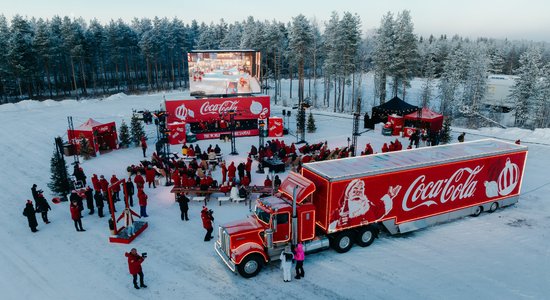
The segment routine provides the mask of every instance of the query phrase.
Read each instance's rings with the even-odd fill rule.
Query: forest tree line
[[[379,104],[396,95],[406,100],[412,77],[423,77],[422,106],[428,106],[435,96],[440,98],[439,111],[450,116],[480,114],[481,101],[487,90],[487,74],[518,74],[519,78],[512,94],[517,104],[516,125],[526,127],[545,127],[549,126],[550,71],[549,60],[550,52],[547,44],[528,41],[515,41],[480,38],[473,40],[456,35],[451,37],[445,35],[424,37],[415,34],[412,18],[407,10],[394,14],[389,12],[381,18],[380,25],[373,33],[362,33],[360,16],[347,12],[340,15],[334,11],[330,19],[321,24],[300,14],[287,23],[276,21],[260,21],[251,17],[241,22],[227,23],[222,19],[216,23],[204,24],[193,20],[187,23],[177,18],[134,19],[129,24],[121,19],[104,24],[94,19],[88,22],[82,19],[56,16],[51,19],[30,19],[17,15],[10,22],[0,14],[0,49],[4,49],[0,55],[0,103],[16,102],[25,99],[51,99],[95,97],[119,92],[134,93],[184,88],[188,87],[187,53],[192,50],[241,49],[254,49],[262,52],[262,85],[274,87],[273,100],[285,104],[286,99],[280,97],[282,79],[298,80],[296,95],[302,102],[306,97],[314,107],[329,107],[336,112],[352,112],[361,82],[361,74],[372,71],[375,75],[375,93]],[[294,86],[289,85],[291,98]],[[309,79],[310,83],[306,89],[305,79]]]

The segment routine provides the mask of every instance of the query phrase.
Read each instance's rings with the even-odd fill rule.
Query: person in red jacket
[[[144,283],[143,277],[144,276],[141,265],[146,257],[146,253],[143,253],[142,256],[139,255],[136,248],[132,248],[130,252],[126,252],[125,255],[128,259],[129,272],[133,278],[134,289],[144,288],[148,288]],[[139,274],[140,286],[137,285],[137,278]]]
[[[236,173],[236,168],[233,161],[231,163],[228,168],[228,178],[230,182],[234,182],[235,177]]]
[[[156,188],[155,181],[156,171],[152,167],[148,167],[145,172],[146,174],[145,173],[146,178],[145,179],[148,184],[148,187],[151,188],[151,184],[153,184],[153,188]]]
[[[269,176],[270,175],[267,175],[265,180],[264,181],[264,187],[272,187],[272,181]]]
[[[227,175],[227,171],[228,173],[227,167],[224,160],[223,162],[222,160],[221,164],[221,168],[222,180],[221,184],[224,184],[226,181]]]
[[[138,190],[144,188],[144,185],[145,181],[143,177],[142,177],[140,172],[138,172],[136,176],[134,178],[134,183],[135,183]]]
[[[82,232],[80,231],[85,231],[82,227],[81,216],[81,212],[79,207],[76,201],[72,201],[70,205],[70,209],[71,217],[74,222],[74,223],[76,230],[77,231]]]
[[[142,136],[141,139],[141,145],[143,153],[143,156],[146,157],[146,153],[147,145],[145,136]]]
[[[250,184],[250,179],[249,177],[245,175],[245,177],[244,175],[241,181],[241,184],[245,186],[249,186]]]
[[[93,187],[93,188],[95,191],[99,191],[101,190],[101,186],[99,182],[99,177],[98,179],[97,174],[93,174],[92,178],[91,179]]]
[[[195,157],[195,150],[191,147],[190,146],[187,152],[187,156],[190,157]]]
[[[109,182],[105,179],[103,175],[100,175],[100,181],[99,179],[100,188],[102,192],[105,199],[108,199],[108,190]]]
[[[112,187],[113,196],[113,200],[116,201],[120,201],[119,193],[120,191],[120,185],[116,185]],[[110,184],[112,185],[118,181],[119,181],[115,174],[113,174],[110,180]]]
[[[138,189],[138,193],[137,196],[139,201],[140,209],[140,216],[143,217],[148,217],[146,210],[148,196],[144,193],[143,189]]]
[[[389,151],[389,149],[387,143],[384,143],[381,150],[383,154],[384,153],[385,153]]]
[[[370,143],[367,143],[366,146],[365,153],[366,155],[370,155],[374,153],[373,149]]]
[[[177,169],[172,173],[171,178],[175,187],[177,187],[181,186],[181,181],[179,173],[179,172]]]
[[[204,241],[209,241],[214,237],[211,235],[213,231],[213,226],[212,222],[214,221],[213,213],[212,210],[208,210],[207,206],[203,206],[203,208],[201,212],[201,218],[203,223],[203,227],[207,230],[206,234],[204,238]]]

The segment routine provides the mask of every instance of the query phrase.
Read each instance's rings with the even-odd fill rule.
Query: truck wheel
[[[490,206],[489,210],[488,211],[489,213],[493,213],[494,212],[498,209],[499,205],[497,202],[493,202]]]
[[[255,276],[261,271],[263,264],[263,260],[261,256],[257,254],[251,254],[244,258],[244,259],[238,266],[238,271],[241,276],[245,278],[250,278]]]
[[[352,233],[349,231],[345,231],[338,234],[331,240],[333,249],[339,253],[344,253],[350,250],[353,244],[353,240]]]
[[[372,244],[377,236],[378,232],[378,230],[372,226],[365,226],[367,227],[362,227],[358,230],[356,238],[356,242],[359,246],[364,247],[366,247]]]
[[[483,211],[483,207],[481,206],[477,206],[474,210],[472,214],[471,215],[471,216],[476,217],[478,217]]]

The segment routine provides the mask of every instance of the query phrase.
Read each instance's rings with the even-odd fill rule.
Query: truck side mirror
[[[275,214],[276,215],[272,215],[272,228],[274,232],[277,232],[277,215]]]

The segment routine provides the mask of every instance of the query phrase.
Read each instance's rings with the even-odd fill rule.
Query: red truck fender
[[[256,253],[260,254],[263,258],[265,263],[266,262],[268,261],[268,257],[265,253],[263,246],[259,245],[255,243],[250,242],[241,245],[233,251],[234,255],[233,261],[234,261],[236,265],[240,264],[244,258],[248,255],[252,253]]]

